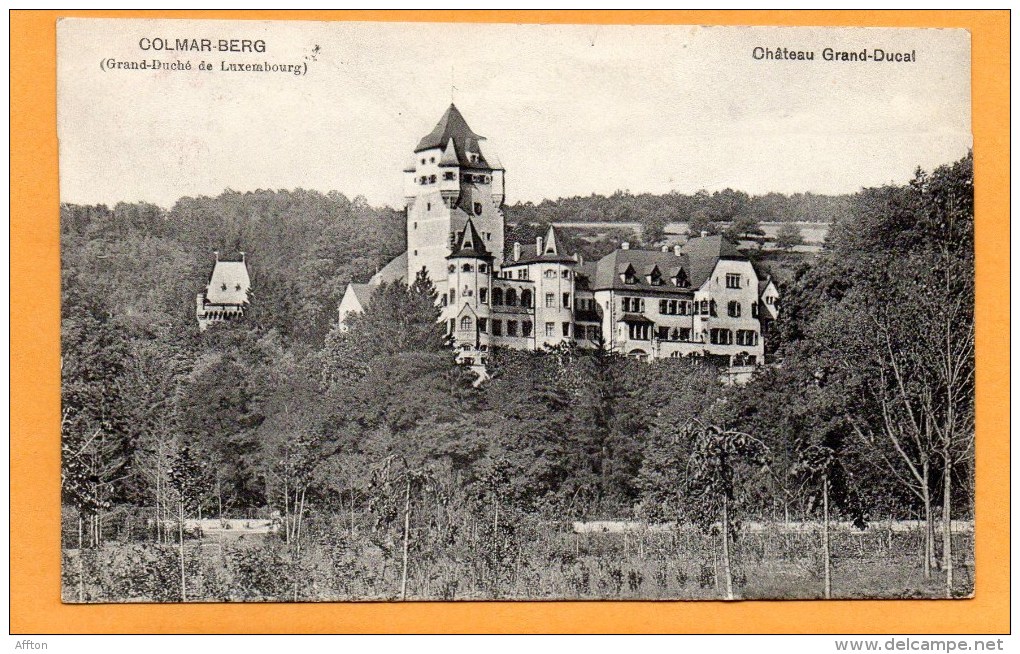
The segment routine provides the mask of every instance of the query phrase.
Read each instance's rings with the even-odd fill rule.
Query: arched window
[[[503,290],[500,288],[494,288],[492,291],[492,305],[503,305]]]
[[[516,290],[512,288],[507,289],[505,296],[505,302],[507,306],[517,306],[517,302],[518,303]]]
[[[448,267],[448,272],[451,273],[455,273],[456,271],[456,267],[454,264],[450,264]]]
[[[522,307],[530,308],[532,305],[532,291],[526,289],[521,292],[520,301]]]
[[[469,316],[464,316],[460,322],[460,327],[461,331],[468,331],[472,330],[473,326],[473,319]]]
[[[473,266],[469,263],[465,263],[462,267],[462,272],[472,272],[473,270]]]

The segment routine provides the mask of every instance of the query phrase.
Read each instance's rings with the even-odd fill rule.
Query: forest
[[[363,282],[404,248],[404,213],[332,192],[266,190],[181,199],[169,209],[146,204],[61,205],[63,597],[67,602],[425,599],[961,597],[973,591],[974,290],[972,157],[927,172],[919,170],[909,184],[866,189],[821,207],[812,218],[832,223],[822,252],[802,258],[781,281],[781,312],[769,345],[777,360],[743,386],[720,385],[718,371],[696,358],[643,363],[600,350],[494,351],[485,382],[454,362],[443,335],[430,279],[383,285],[345,333],[336,328],[338,302],[348,281]],[[245,318],[198,332],[194,297],[208,281],[215,249],[227,257],[245,252],[253,280]],[[604,197],[508,206],[507,242],[528,240],[566,213],[609,221]],[[752,210],[746,203],[734,214],[712,214],[712,224],[726,227]],[[592,258],[613,242],[570,241]]]

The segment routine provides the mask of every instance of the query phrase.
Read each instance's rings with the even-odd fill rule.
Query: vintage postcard
[[[923,29],[70,19],[57,23],[61,271],[61,599],[68,603],[158,602],[964,598],[974,594],[975,292],[970,33],[961,29]]]

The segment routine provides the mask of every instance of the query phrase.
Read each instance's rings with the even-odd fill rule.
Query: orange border
[[[763,633],[1005,633],[1009,631],[1009,432],[1008,285],[1002,283],[1009,267],[1009,12],[883,11],[679,11],[675,12],[527,11],[121,11],[20,11],[10,12],[11,62],[11,294],[10,633],[207,633],[486,632]],[[474,22],[868,26],[907,27],[962,27],[971,30],[973,53],[973,115],[977,216],[978,495],[975,599],[955,602],[937,600],[757,602],[661,602],[247,605],[62,605],[59,600],[59,270],[55,50],[55,20],[61,16]]]

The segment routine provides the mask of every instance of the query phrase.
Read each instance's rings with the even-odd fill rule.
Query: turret
[[[467,357],[477,360],[480,351],[486,351],[490,342],[490,332],[488,324],[491,316],[490,301],[494,256],[488,251],[483,238],[474,225],[473,220],[469,218],[458,236],[452,251],[446,258],[448,265],[447,269],[448,289],[446,293],[447,307],[444,316],[460,359]]]
[[[502,264],[504,221],[500,208],[504,200],[503,167],[490,147],[483,145],[486,138],[474,132],[454,105],[450,105],[432,131],[421,139],[404,171],[407,208],[408,271],[417,271],[424,267],[441,292],[446,282],[446,258],[452,252],[466,221],[470,218],[487,251],[491,253],[498,269]]]

